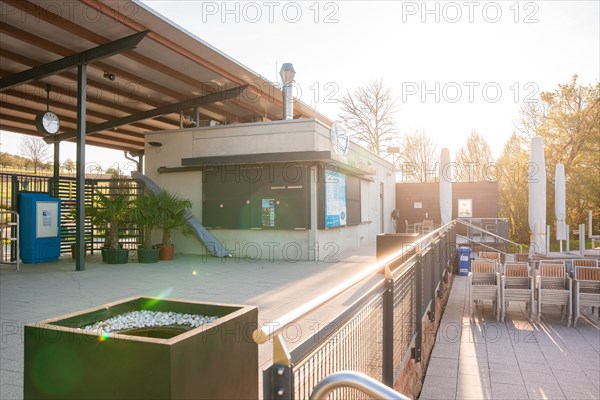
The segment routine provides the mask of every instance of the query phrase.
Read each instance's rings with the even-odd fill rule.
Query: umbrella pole
[[[562,240],[559,241],[560,245],[559,243],[560,249],[560,253],[564,252],[563,251],[562,246]]]

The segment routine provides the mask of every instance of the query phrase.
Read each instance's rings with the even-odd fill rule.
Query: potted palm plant
[[[138,261],[141,263],[156,263],[159,259],[159,248],[152,245],[152,232],[156,226],[159,219],[159,211],[158,213],[159,201],[158,197],[150,191],[146,192],[134,200],[131,213],[132,222],[134,222],[142,232],[142,243],[138,248]]]
[[[162,231],[162,238],[159,255],[161,260],[173,260],[174,246],[172,242],[172,232],[179,231],[187,235],[189,232],[189,223],[186,217],[191,207],[191,202],[177,194],[162,189],[157,195],[158,203],[157,211],[158,215],[157,228]]]
[[[87,209],[86,213],[90,218],[93,225],[101,230],[105,232],[105,240],[103,250],[103,260],[110,264],[122,264],[127,263],[129,250],[120,248],[119,243],[119,229],[129,220],[130,202],[128,196],[124,194],[120,194],[108,195],[100,191],[96,191],[92,205]]]

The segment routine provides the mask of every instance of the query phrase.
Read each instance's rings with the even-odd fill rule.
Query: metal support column
[[[423,306],[423,265],[422,256],[418,255],[416,264],[415,265],[415,284],[416,288],[415,309],[415,324],[416,324],[415,328],[417,334],[415,342],[415,346],[412,350],[412,358],[417,362],[421,362],[422,352],[422,328]]]
[[[76,152],[77,156],[76,167],[76,271],[85,271],[85,152],[86,130],[86,106],[87,72],[86,64],[79,64],[78,69],[77,102],[77,143]]]
[[[280,334],[273,338],[273,365],[267,369],[263,371],[263,398],[266,400],[294,400],[295,395],[294,390],[294,381],[293,366],[290,354]]]
[[[54,153],[53,168],[52,191],[51,190],[52,195],[57,197],[59,189],[60,169],[60,142],[55,139],[53,147]]]
[[[393,349],[394,341],[394,285],[393,276],[391,272],[390,266],[386,266],[385,271],[385,290],[383,296],[383,338],[382,349],[383,353],[382,358],[383,361],[382,382],[393,389],[394,379],[394,353]]]
[[[429,271],[428,278],[429,276],[429,282],[427,282],[428,286],[429,284],[427,300],[429,305],[429,309],[427,313],[430,322],[435,322],[435,304],[437,280],[437,268],[435,259],[436,255],[431,253],[436,251],[436,247],[432,247],[432,248],[426,255],[427,264],[426,267]]]
[[[318,198],[319,174],[318,166],[311,166],[309,171],[310,177],[309,190],[310,216],[310,228],[308,232],[308,256],[310,261],[320,261],[319,249],[320,251],[319,244],[318,215]]]

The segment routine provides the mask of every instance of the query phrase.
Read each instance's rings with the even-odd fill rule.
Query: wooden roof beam
[[[146,35],[149,31],[143,31],[96,47],[76,54],[53,61],[0,79],[0,92],[18,85],[27,83],[35,80],[39,80],[49,76],[55,75],[83,64],[88,64],[101,59],[135,48]]]

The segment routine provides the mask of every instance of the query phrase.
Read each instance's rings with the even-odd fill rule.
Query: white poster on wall
[[[58,237],[58,202],[46,202],[38,201],[36,204],[36,238],[43,238]]]
[[[457,207],[458,211],[458,217],[461,218],[469,218],[473,217],[472,206],[472,199],[458,199],[458,203]]]
[[[344,174],[338,172],[325,170],[325,227],[337,227],[346,225],[346,178]]]

